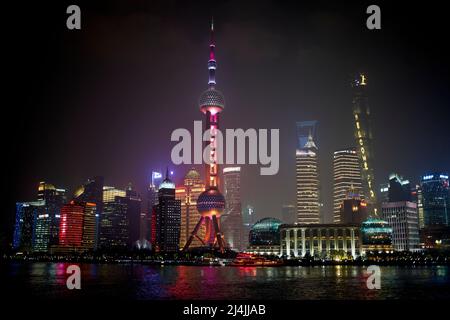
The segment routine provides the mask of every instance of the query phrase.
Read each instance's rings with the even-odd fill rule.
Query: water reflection
[[[103,297],[116,297],[130,299],[276,299],[450,299],[450,276],[449,267],[444,266],[432,267],[381,267],[381,290],[368,290],[366,283],[367,279],[366,268],[357,266],[273,267],[237,267],[157,266],[129,264],[80,264],[82,275],[82,290],[68,290],[66,284],[68,263],[10,263],[2,266],[1,273],[1,283],[5,284],[11,294],[23,295],[25,291],[28,295],[49,298],[74,297],[87,298],[99,295]]]

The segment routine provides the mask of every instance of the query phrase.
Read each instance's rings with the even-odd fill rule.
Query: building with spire
[[[184,179],[183,185],[176,188],[176,199],[181,200],[181,223],[180,244],[180,248],[183,248],[196,224],[199,220],[201,216],[197,208],[197,200],[200,194],[205,191],[205,184],[201,177],[199,172],[192,167],[187,173]],[[205,234],[205,227],[203,224],[198,231],[198,237],[203,238]],[[198,238],[194,238],[191,247],[197,247],[202,245],[202,243]]]
[[[353,80],[351,84],[353,91],[353,101],[352,99],[354,122],[354,135],[360,160],[362,180],[363,193],[368,204],[371,209],[374,209],[375,215],[377,211],[376,209],[377,201],[375,190],[373,158],[374,159],[372,130],[371,125],[371,116],[367,94],[367,76],[361,72]]]
[[[318,171],[318,149],[314,141],[311,132],[304,146],[296,151],[296,183],[297,215],[297,222],[303,224],[320,223],[320,201]]]
[[[210,136],[209,141],[205,142],[205,147],[209,149],[210,158],[206,166],[206,190],[198,197],[197,204],[197,208],[201,215],[199,220],[185,245],[184,250],[188,248],[195,237],[201,239],[198,235],[201,226],[205,225],[205,235],[201,241],[207,246],[211,247],[218,246],[220,252],[224,252],[225,247],[223,235],[220,228],[220,216],[225,207],[225,201],[224,197],[219,190],[219,168],[216,151],[217,146],[216,135],[219,128],[219,116],[225,106],[225,100],[223,94],[216,89],[216,81],[215,74],[217,66],[215,55],[214,24],[212,20],[210,32],[210,49],[208,65],[209,74],[209,78],[208,82],[209,88],[201,94],[199,101],[199,106],[200,110],[206,117],[205,130],[209,130]]]
[[[170,180],[168,171],[167,169],[165,178],[159,186],[158,195],[158,202],[154,208],[156,228],[155,229],[155,248],[156,252],[167,253],[173,253],[179,251],[181,218],[181,201],[175,198],[175,184]]]

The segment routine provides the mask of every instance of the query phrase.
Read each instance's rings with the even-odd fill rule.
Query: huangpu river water
[[[80,264],[81,272],[81,290],[68,290],[66,286],[66,273],[67,263],[45,263],[1,262],[0,267],[0,282],[2,290],[11,297],[26,297],[68,299],[76,298],[87,299],[95,297],[151,300],[162,299],[279,299],[305,300],[326,299],[376,300],[395,299],[450,299],[450,266],[415,267],[381,266],[381,290],[368,290],[366,283],[366,266],[325,266],[241,267],[199,266],[158,266],[135,264]]]

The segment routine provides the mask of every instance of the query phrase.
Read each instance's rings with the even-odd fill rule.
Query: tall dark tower
[[[210,130],[210,139],[205,143],[205,147],[209,147],[210,160],[206,164],[206,190],[198,197],[197,204],[197,208],[201,217],[185,245],[183,250],[186,250],[190,245],[195,236],[205,245],[212,247],[217,245],[222,253],[224,252],[224,242],[219,223],[219,218],[225,207],[225,199],[218,189],[219,183],[219,179],[218,175],[219,169],[216,151],[217,146],[216,137],[219,126],[219,115],[225,106],[225,101],[221,92],[215,89],[216,82],[215,77],[215,71],[217,66],[215,58],[214,25],[212,20],[211,25],[210,52],[208,64],[209,76],[208,84],[209,88],[201,94],[199,101],[199,107],[201,112],[206,115],[205,130]],[[205,225],[205,235],[202,240],[197,234],[203,222]]]
[[[365,74],[361,73],[352,80],[353,96],[353,113],[355,126],[354,134],[355,138],[361,165],[361,172],[363,191],[364,197],[370,208],[376,213],[376,201],[373,161],[374,157],[372,142],[373,138],[372,133],[370,117],[370,111],[366,92],[367,88],[367,78]]]

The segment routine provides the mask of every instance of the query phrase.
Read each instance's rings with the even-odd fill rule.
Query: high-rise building
[[[423,229],[425,225],[424,215],[423,200],[423,196],[422,189],[420,184],[416,184],[414,189],[413,190],[413,202],[417,203],[418,212],[419,224],[419,229]]]
[[[399,202],[386,202],[382,203],[382,217],[392,228],[392,244],[394,249],[398,251],[415,251],[419,249],[419,224],[418,219],[417,204],[409,201],[403,201]]]
[[[100,228],[100,246],[105,249],[109,250],[114,249],[129,249],[139,240],[140,234],[141,204],[141,199],[138,193],[132,189],[130,184],[125,191],[113,187],[105,186],[103,190],[103,211],[101,215]]]
[[[34,229],[35,223],[35,217],[39,216],[44,214],[45,210],[45,201],[41,201],[29,202],[20,202],[16,203],[16,214],[14,231],[13,242],[13,249],[27,252],[31,252],[33,248]]]
[[[334,180],[334,194],[333,205],[334,223],[341,223],[341,208],[349,193],[350,192],[359,194],[360,198],[365,198],[362,194],[361,168],[360,166],[359,157],[355,149],[350,148],[348,149],[338,150],[334,152],[333,162]]]
[[[223,235],[219,223],[220,216],[225,207],[225,201],[224,197],[219,190],[219,168],[216,150],[217,146],[217,141],[216,137],[219,126],[219,116],[225,106],[225,100],[223,94],[216,89],[215,71],[217,66],[215,57],[214,25],[212,21],[211,26],[211,34],[210,49],[208,65],[209,74],[208,89],[201,94],[199,101],[200,110],[206,117],[205,129],[209,131],[209,140],[205,144],[205,148],[209,149],[209,158],[206,164],[206,190],[198,197],[197,204],[197,208],[201,215],[199,221],[190,236],[183,249],[186,250],[190,245],[195,236],[203,223],[206,229],[205,237],[202,241],[210,247],[218,245],[220,252],[224,252],[225,247]]]
[[[160,185],[158,193],[158,203],[155,207],[156,221],[156,225],[155,248],[157,252],[169,253],[170,252],[178,252],[180,240],[181,214],[181,201],[175,198],[175,184],[170,180],[167,171],[166,177]]]
[[[97,248],[99,244],[100,230],[100,220],[102,215],[103,209],[103,196],[104,178],[101,176],[96,176],[96,177],[88,179],[87,182],[80,187],[76,190],[74,196],[74,200],[78,201],[94,203],[96,206],[95,229],[95,242],[94,247]]]
[[[103,210],[100,216],[100,228],[99,247],[106,250],[117,249],[122,249],[126,248],[128,241],[128,229],[127,212],[126,191],[110,186],[103,186]]]
[[[221,218],[222,229],[225,236],[225,243],[232,249],[240,251],[246,248],[248,242],[245,236],[243,222],[242,213],[241,194],[240,190],[241,184],[241,167],[227,167],[223,169],[223,187],[225,198],[225,213]]]
[[[72,200],[61,208],[60,230],[59,237],[59,244],[58,246],[59,250],[70,251],[77,251],[81,252],[86,251],[93,250],[95,245],[96,205],[92,203]]]
[[[156,226],[152,223],[155,219],[152,214],[153,214],[153,207],[157,204],[158,198],[158,187],[162,180],[162,173],[154,171],[152,171],[150,183],[147,190],[147,205],[146,212],[144,220],[144,224],[143,231],[145,235],[145,239],[153,243],[151,239],[154,239],[154,235],[152,235],[152,230],[154,230]]]
[[[176,188],[176,199],[181,200],[181,223],[180,244],[180,248],[183,248],[196,224],[199,220],[201,216],[197,209],[197,200],[200,194],[205,191],[205,185],[200,176],[197,170],[193,168],[189,170],[184,179],[184,184],[181,186]],[[201,240],[205,235],[205,228],[203,225],[198,232],[200,239],[196,238],[193,239],[191,246],[194,247],[202,246],[203,244]]]
[[[61,207],[66,201],[66,193],[64,189],[58,189],[54,187],[54,185],[44,182],[39,183],[37,197],[38,201],[44,201],[43,213],[42,212],[34,216],[33,241],[33,250],[39,252],[47,252],[50,246],[58,244],[59,235],[60,213]]]
[[[282,208],[282,222],[286,224],[292,224],[296,222],[297,220],[297,214],[296,209],[294,205],[283,205]]]
[[[441,225],[450,226],[450,197],[449,178],[447,173],[435,173],[423,176],[421,180],[421,186],[423,202],[424,220],[424,226],[426,227],[436,225]]]
[[[354,135],[360,159],[363,190],[364,197],[370,207],[376,210],[376,202],[377,204],[375,189],[373,160],[374,158],[373,145],[373,139],[371,125],[371,114],[368,102],[367,91],[367,76],[361,72],[352,80],[353,98],[352,102],[353,108],[353,113],[355,126],[354,129]]]
[[[320,223],[320,203],[318,169],[318,150],[313,140],[312,134],[309,133],[308,140],[304,146],[296,151],[296,165],[297,213],[297,222],[303,224]]]
[[[254,206],[250,205],[248,205],[244,208],[243,213],[243,221],[244,225],[248,225],[252,226],[256,221],[255,210]]]

